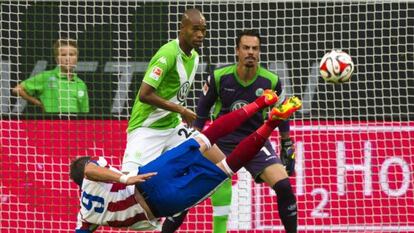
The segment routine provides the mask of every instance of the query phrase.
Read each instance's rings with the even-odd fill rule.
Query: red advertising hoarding
[[[298,200],[298,213],[299,229],[311,232],[414,232],[414,193],[413,189],[414,153],[414,123],[398,122],[357,122],[309,121],[304,123],[299,121],[292,124],[292,135],[296,143],[296,175],[290,178]],[[104,120],[28,120],[24,121],[1,121],[1,158],[0,163],[1,189],[0,226],[1,232],[39,232],[44,231],[73,232],[78,205],[78,190],[75,184],[69,181],[68,164],[75,156],[90,155],[105,155],[109,162],[116,166],[120,165],[126,140],[126,121]],[[254,184],[246,173],[241,173],[233,180],[234,186],[232,213],[229,227],[234,232],[241,230],[245,232],[281,232],[282,228],[278,215],[275,193],[265,185]],[[208,200],[191,211],[185,224],[179,229],[185,231],[211,232],[211,207]],[[277,131],[272,139],[277,147]]]

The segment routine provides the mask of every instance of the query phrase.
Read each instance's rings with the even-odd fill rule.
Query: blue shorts
[[[224,172],[213,163],[203,156],[199,150],[199,145],[197,141],[193,139],[189,139],[178,146],[163,153],[160,157],[149,163],[139,168],[138,174],[142,174],[152,172],[158,172],[157,175],[142,183],[137,185],[137,189],[141,192],[156,217],[172,216],[189,208],[208,197],[216,187],[229,177]]]

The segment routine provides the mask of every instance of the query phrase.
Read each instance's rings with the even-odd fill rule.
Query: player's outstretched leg
[[[227,181],[223,182],[223,184],[213,193],[211,197],[211,201],[213,208],[213,233],[227,233],[227,225],[230,212],[231,208],[232,188],[232,180],[228,179]]]
[[[299,98],[298,98],[294,96],[285,100],[283,104],[278,107],[274,107],[270,112],[269,115],[269,119],[272,120],[281,120],[286,119],[296,111],[301,108],[302,104]]]
[[[287,233],[297,233],[297,212],[296,199],[292,189],[288,178],[279,181],[273,185],[272,189],[276,191],[277,197],[278,209],[280,218],[282,222]],[[301,103],[299,99],[295,97],[293,97],[286,100],[280,107],[274,108],[270,111],[269,116],[269,129],[273,127],[276,121],[285,119],[291,115],[301,107]]]
[[[216,142],[218,138],[222,137],[232,132],[241,125],[244,121],[248,119],[261,109],[275,104],[278,100],[278,96],[274,91],[270,90],[265,90],[264,93],[253,102],[239,109],[226,114],[221,116],[217,119],[206,129],[202,133],[210,140],[211,146]]]
[[[301,108],[302,104],[300,100],[295,97],[291,97],[284,102],[281,106],[272,109],[269,114],[269,118],[261,127],[246,138],[238,145],[226,159],[222,161],[222,165],[226,169],[228,174],[236,172],[249,161],[254,158],[254,157],[263,146],[267,139],[278,125],[279,125],[281,121],[285,120],[289,117],[296,111]],[[288,178],[275,184],[273,188],[277,193],[279,215],[287,233],[297,233],[297,217],[296,200],[292,190]]]
[[[262,126],[239,143],[229,156],[225,159],[223,163],[226,168],[229,174],[236,172],[256,155],[263,146],[267,139],[271,134],[275,128],[279,125],[281,121],[285,120],[289,117],[296,111],[301,108],[302,104],[300,100],[296,97],[291,97],[284,102],[281,106],[272,109],[269,114],[269,118]]]
[[[219,138],[231,132],[241,125],[245,120],[249,118],[262,108],[270,106],[274,104],[278,101],[278,97],[274,91],[270,90],[265,90],[261,96],[252,103],[240,109],[227,114],[215,120],[209,128],[203,132],[209,139],[211,144],[212,144]],[[226,232],[227,228],[228,216],[230,211],[231,199],[231,188],[232,190],[231,179],[221,185],[219,188],[211,197],[213,208],[213,233],[219,233]]]
[[[182,224],[188,212],[188,210],[186,210],[180,213],[180,214],[173,217],[167,217],[163,223],[161,233],[174,233]]]

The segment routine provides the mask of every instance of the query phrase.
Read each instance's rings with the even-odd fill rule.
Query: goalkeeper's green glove
[[[289,176],[293,175],[295,170],[295,153],[293,141],[289,138],[287,139],[282,139],[281,142],[281,148],[280,157],[283,164]]]

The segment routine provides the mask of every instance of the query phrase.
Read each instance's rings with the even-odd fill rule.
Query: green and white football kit
[[[140,166],[144,165],[158,157],[161,153],[177,145],[181,142],[190,137],[194,137],[198,132],[192,129],[188,129],[182,122],[180,114],[162,109],[152,105],[141,102],[138,97],[138,92],[132,111],[128,126],[127,144],[124,155],[122,165],[122,171],[130,171]],[[161,47],[151,60],[144,77],[142,81],[153,87],[157,95],[176,104],[184,104],[188,92],[193,82],[199,63],[199,54],[193,49],[189,57],[180,49],[178,39],[169,42]]]
[[[59,65],[55,69],[42,72],[21,82],[21,84],[28,94],[37,98],[42,102],[45,112],[50,113],[85,113],[89,112],[89,102],[87,86],[75,73],[70,81],[64,74],[62,74]]]

